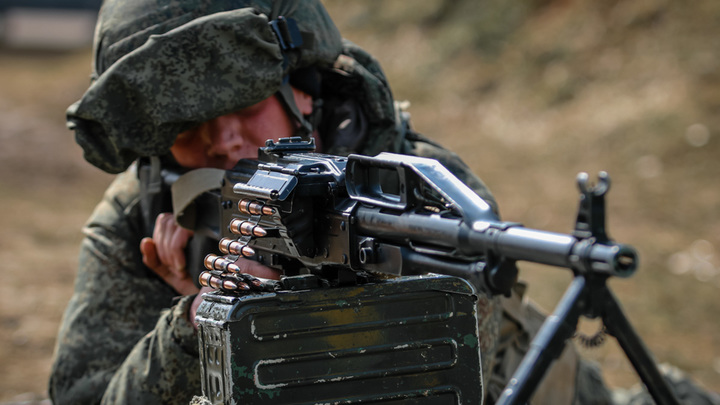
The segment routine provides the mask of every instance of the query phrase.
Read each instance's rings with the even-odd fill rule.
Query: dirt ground
[[[347,3],[326,1],[344,35],[372,52],[384,65],[398,99],[411,99],[414,126],[454,150],[486,181],[498,199],[504,219],[540,229],[570,233],[574,224],[578,196],[574,178],[578,172],[608,170],[613,182],[608,201],[608,230],[613,239],[636,246],[641,256],[641,268],[634,277],[610,283],[635,327],[659,362],[669,362],[691,373],[702,385],[720,391],[720,186],[720,116],[720,79],[717,73],[720,59],[704,36],[720,7],[704,6],[692,24],[680,24],[691,16],[661,1],[631,2],[637,9],[596,9],[585,1],[552,3],[524,16],[499,49],[464,51],[474,45],[440,46],[440,39],[465,38],[461,24],[443,26],[428,22],[427,15],[436,15],[443,2],[437,0],[411,10],[400,1]],[[80,228],[112,177],[85,163],[71,133],[64,126],[64,109],[81,96],[89,81],[90,49],[67,52],[5,49],[0,49],[0,275],[0,402],[30,400],[44,396],[57,329],[65,306],[72,293]],[[568,271],[522,264],[522,278],[530,282],[530,296],[551,310],[571,280]],[[638,381],[613,339],[585,354],[599,362],[610,385],[626,387]],[[598,325],[585,321],[581,327],[591,332]]]
[[[72,134],[64,128],[64,108],[81,95],[88,81],[89,52],[65,53],[4,51],[0,53],[0,179],[0,267],[4,282],[0,284],[0,395],[0,401],[42,395],[45,391],[55,337],[63,309],[71,296],[80,236],[80,228],[111,178],[83,163],[81,151],[74,145]]]

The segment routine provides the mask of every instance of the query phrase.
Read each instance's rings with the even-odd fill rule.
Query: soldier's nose
[[[242,135],[242,123],[240,119],[232,115],[217,117],[212,122],[212,126],[210,136],[210,140],[211,144],[208,150],[208,155],[212,157],[217,156],[226,156],[231,158],[241,153],[243,149],[245,141]]]

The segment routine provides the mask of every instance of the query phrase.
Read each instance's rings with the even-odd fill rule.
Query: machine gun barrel
[[[586,273],[592,272],[609,276],[628,277],[632,275],[637,268],[637,254],[634,248],[628,245],[611,242],[601,242],[593,238],[579,239],[572,235],[543,231],[517,226],[510,226],[506,227],[502,224],[481,224],[475,223],[469,239],[471,245],[485,246],[489,250],[502,257],[533,262],[572,269],[579,272]]]
[[[470,226],[458,218],[446,218],[439,215],[429,215],[405,212],[400,215],[369,207],[359,207],[356,212],[357,228],[358,234],[375,237],[396,243],[412,244],[429,248],[452,250],[453,256],[496,258],[500,260],[525,261],[572,269],[582,272],[592,271],[610,276],[629,277],[637,267],[637,253],[631,246],[609,242],[602,243],[592,239],[580,239],[572,235],[557,233],[526,228],[514,223],[478,221]]]

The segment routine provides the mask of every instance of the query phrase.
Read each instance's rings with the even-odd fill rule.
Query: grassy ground
[[[536,0],[524,2],[487,1],[482,8],[465,0],[409,2],[395,0],[325,1],[345,36],[371,51],[382,62],[399,99],[410,99],[415,127],[459,153],[495,192],[504,218],[536,228],[569,233],[573,226],[578,197],[574,179],[577,172],[607,170],[614,180],[608,203],[608,226],[611,237],[639,248],[643,265],[634,278],[611,283],[634,325],[660,362],[670,362],[692,373],[704,385],[720,391],[720,274],[720,161],[720,115],[720,57],[712,48],[720,9],[714,2],[698,2],[691,9],[660,0],[609,2]],[[64,306],[71,294],[81,226],[111,178],[85,163],[71,133],[64,128],[64,109],[81,95],[88,83],[90,50],[69,53],[25,52],[5,49],[0,52],[0,272],[0,402],[44,393],[57,329]],[[530,282],[530,296],[547,308],[552,308],[571,278],[562,270],[523,265],[522,277]],[[635,378],[613,342],[585,354],[599,361],[610,384],[628,387]]]

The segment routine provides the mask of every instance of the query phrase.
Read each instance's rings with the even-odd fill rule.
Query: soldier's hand
[[[267,279],[279,280],[282,273],[279,271],[265,266],[255,261],[243,258],[239,258],[235,263],[240,269],[242,273],[250,274],[255,277]],[[191,305],[188,315],[188,319],[197,330],[197,324],[195,320],[195,316],[198,308],[202,300],[202,294],[213,291],[215,291],[209,287],[203,287],[198,294]]]
[[[163,213],[157,217],[152,238],[146,237],[140,242],[140,250],[143,257],[143,263],[151,269],[178,292],[183,295],[196,294],[198,290],[186,269],[186,261],[184,249],[193,233],[179,226],[171,213]]]

